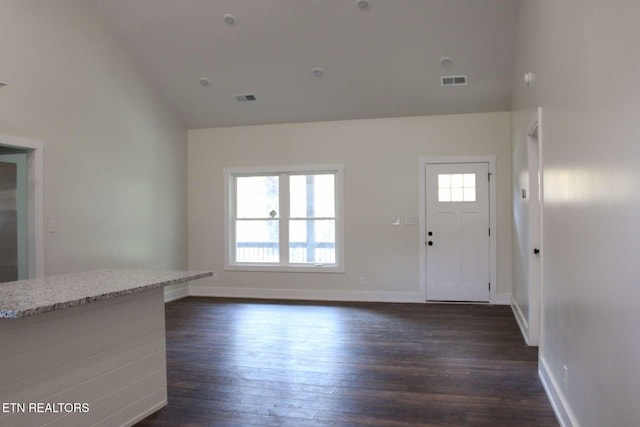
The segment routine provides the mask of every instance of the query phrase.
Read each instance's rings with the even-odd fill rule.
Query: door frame
[[[28,278],[28,266],[29,262],[28,255],[27,212],[27,159],[26,152],[6,154],[0,154],[0,162],[7,163],[15,165],[16,171],[16,186],[15,190],[16,198],[16,215],[17,225],[16,229],[17,245],[17,268],[18,276],[16,280],[22,280]]]
[[[428,164],[475,163],[488,163],[491,178],[489,182],[489,225],[491,229],[489,256],[490,280],[491,284],[489,304],[498,304],[496,296],[497,281],[496,242],[497,229],[496,224],[496,155],[485,155],[483,156],[457,156],[435,157],[420,157],[418,161],[419,171],[419,233],[418,238],[420,266],[419,275],[420,294],[422,301],[427,302],[426,263],[426,248],[425,244],[426,238],[426,175],[425,169]]]
[[[44,276],[44,226],[43,203],[43,143],[39,140],[5,134],[0,133],[0,145],[13,148],[23,149],[27,151],[27,235],[28,257],[28,278],[39,278]]]

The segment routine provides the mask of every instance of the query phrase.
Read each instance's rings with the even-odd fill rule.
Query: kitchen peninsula
[[[131,425],[167,404],[164,308],[163,287],[211,276],[212,272],[132,270],[102,270],[5,283],[0,283],[0,426],[100,426]]]

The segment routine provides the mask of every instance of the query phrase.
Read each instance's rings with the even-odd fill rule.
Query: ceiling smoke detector
[[[319,78],[324,76],[324,71],[322,68],[318,67],[311,69],[313,76]]]
[[[210,82],[208,78],[204,77],[202,77],[198,79],[199,83],[199,84],[205,87],[209,86]]]
[[[358,8],[363,9],[369,9],[371,6],[371,2],[368,0],[357,0],[357,4]]]
[[[237,23],[237,19],[235,15],[228,13],[223,15],[223,19],[226,24],[230,25],[234,25]]]
[[[254,94],[248,93],[250,94],[238,94],[234,95],[235,99],[239,102],[247,102],[256,101],[256,97]]]
[[[442,67],[445,68],[451,68],[453,65],[453,61],[451,57],[442,57],[440,61]]]

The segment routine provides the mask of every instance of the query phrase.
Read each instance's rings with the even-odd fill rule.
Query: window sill
[[[327,266],[305,265],[278,265],[246,264],[232,264],[230,265],[225,265],[224,271],[264,272],[305,273],[345,273],[345,268],[341,266]]]

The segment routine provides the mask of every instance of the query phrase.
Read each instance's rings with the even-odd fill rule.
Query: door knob
[[[535,255],[541,254],[540,253],[540,249],[536,248],[535,247],[533,251]]]
[[[433,242],[431,241],[429,241],[427,242],[428,246],[432,246],[433,244]]]
[[[428,236],[432,236],[433,234],[433,232],[429,231],[428,234]]]

